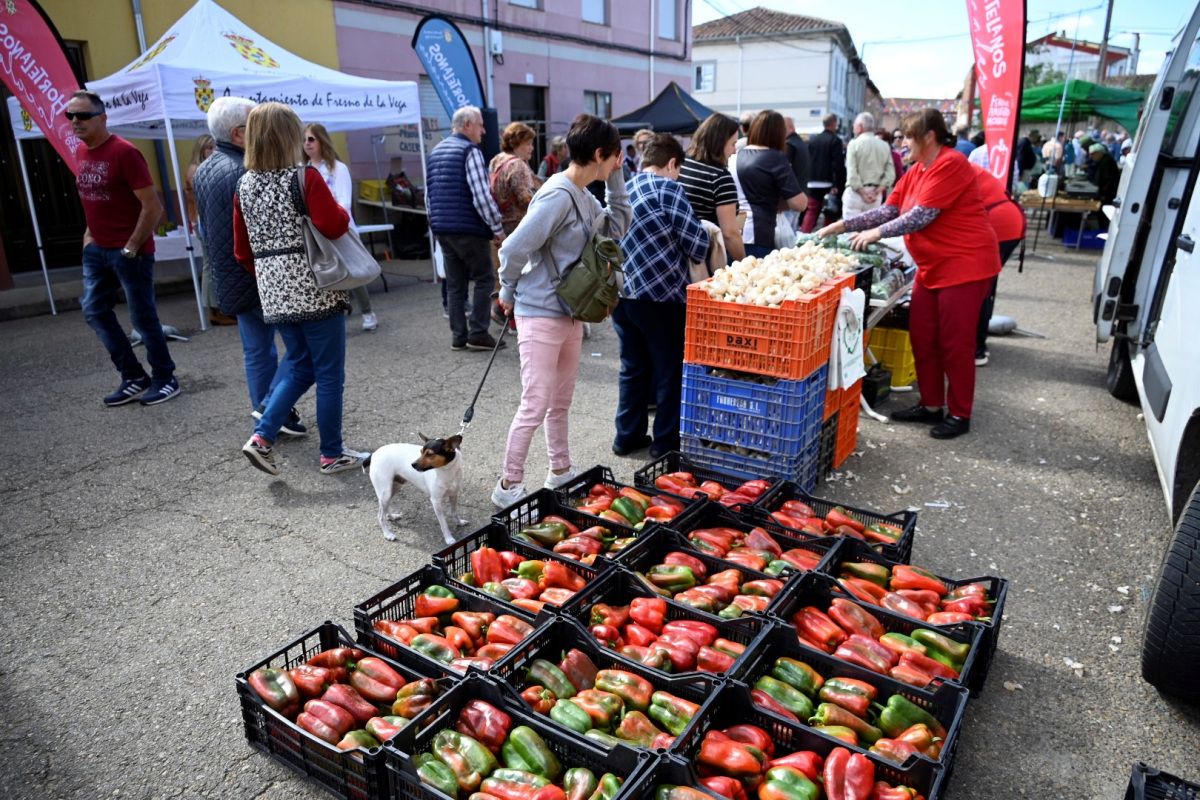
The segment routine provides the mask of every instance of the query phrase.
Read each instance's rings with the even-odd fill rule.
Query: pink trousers
[[[522,386],[522,398],[509,430],[503,464],[503,478],[510,483],[523,483],[525,463],[534,433],[543,424],[550,470],[561,470],[570,467],[568,436],[568,415],[573,395],[581,354],[583,324],[569,317],[522,317],[517,318],[517,330]]]

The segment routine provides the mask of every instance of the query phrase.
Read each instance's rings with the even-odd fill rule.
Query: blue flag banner
[[[457,109],[466,106],[484,107],[485,103],[480,77],[470,49],[463,34],[452,21],[436,14],[424,17],[416,28],[412,41],[412,46],[425,69],[448,115],[452,116]]]

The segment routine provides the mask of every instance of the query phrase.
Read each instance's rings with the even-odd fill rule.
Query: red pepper
[[[543,575],[545,586],[566,589],[576,593],[586,587],[586,580],[561,562],[548,560],[545,565]]]
[[[813,551],[800,548],[795,548],[784,552],[780,555],[780,559],[785,561],[801,571],[811,571],[816,569],[822,558],[820,554]]]
[[[476,649],[476,645],[469,635],[466,631],[456,626],[446,626],[443,630],[444,638],[457,650],[465,654],[470,654]]]
[[[630,618],[638,624],[656,633],[661,632],[664,624],[663,618],[667,610],[666,601],[660,597],[639,597],[633,599],[630,604]]]
[[[288,670],[288,674],[299,693],[301,698],[308,699],[321,696],[330,685],[334,683],[333,672],[330,668],[312,666],[305,664]]]
[[[329,725],[316,716],[307,712],[301,712],[296,719],[296,724],[302,729],[335,746],[343,734],[338,733],[337,729]]]
[[[724,559],[739,566],[756,571],[762,571],[767,565],[767,559],[755,552],[743,547],[739,547],[729,550],[723,557]]]
[[[700,784],[711,791],[730,800],[748,800],[743,784],[739,781],[729,776],[711,776],[698,779]]]
[[[765,612],[770,602],[770,598],[754,595],[739,594],[734,597],[731,604],[741,609],[746,612],[761,613]]]
[[[927,589],[900,589],[895,592],[921,605],[928,613],[933,613],[938,610],[941,603],[941,598],[938,593]]]
[[[544,715],[548,715],[557,700],[553,692],[540,685],[531,685],[523,690],[521,694],[522,699],[528,704],[535,713]]]
[[[600,642],[605,646],[614,649],[619,649],[624,645],[624,641],[618,629],[610,625],[593,625],[589,629],[595,639]]]
[[[944,601],[940,605],[943,613],[960,613],[969,615],[971,618],[988,616],[991,612],[991,603],[979,596],[968,596]]]
[[[713,642],[712,647],[719,651],[730,655],[736,658],[742,655],[746,649],[745,645],[723,638],[719,638]]]
[[[658,638],[656,634],[643,626],[632,622],[625,625],[622,630],[624,640],[630,645],[641,647],[647,647],[654,643]]]
[[[958,586],[946,593],[945,599],[950,600],[965,597],[979,597],[987,600],[989,589],[988,584],[981,582],[975,582]]]
[[[919,567],[903,564],[897,564],[892,570],[892,574],[889,583],[890,588],[895,591],[903,589],[926,590],[932,591],[939,597],[946,594],[948,590],[946,583],[929,571]]]
[[[759,689],[751,689],[751,697],[753,704],[784,717],[786,719],[799,723],[801,722],[798,716],[785,707],[765,692]]]
[[[865,529],[864,523],[851,516],[847,510],[839,506],[834,508],[827,513],[825,517],[825,521],[830,527],[835,529],[841,526],[847,526],[861,534]]]
[[[614,498],[618,496],[617,488],[603,483],[598,483],[589,488],[588,497],[603,497]]]
[[[356,726],[356,721],[353,715],[345,709],[331,702],[319,699],[313,699],[306,702],[304,706],[304,713],[316,718],[330,728],[337,732],[337,738],[330,743],[334,743]],[[309,731],[315,733],[318,731]]]
[[[506,577],[507,571],[498,551],[490,547],[483,547],[470,554],[470,562],[473,574],[477,585],[481,586],[489,582],[500,582]]]
[[[492,643],[481,646],[474,652],[474,656],[478,658],[484,658],[498,661],[513,649],[514,645],[496,643]]]
[[[547,515],[541,519],[539,524],[544,523],[558,523],[562,525],[566,528],[566,532],[568,536],[580,534],[580,530],[576,525],[569,520],[559,515]]]
[[[903,530],[899,527],[892,524],[880,522],[875,522],[865,527],[861,534],[861,538],[871,541],[886,544],[894,544],[900,541],[903,536]]]
[[[759,776],[763,771],[766,759],[762,751],[752,746],[734,740],[726,736],[719,736],[714,732],[710,732],[702,742],[697,760],[700,764],[732,777],[751,778]]]
[[[762,479],[752,479],[743,483],[736,491],[744,492],[751,495],[756,499],[764,494],[767,490],[771,488],[771,483]]]
[[[870,751],[895,764],[903,764],[910,756],[918,754],[919,750],[912,744],[894,739],[882,738],[870,746]]]
[[[692,555],[679,551],[672,551],[667,553],[663,560],[663,564],[672,565],[686,566],[691,569],[697,580],[704,581],[707,575],[707,568],[704,562]]]
[[[926,609],[917,602],[895,592],[888,592],[880,601],[881,606],[893,612],[921,620],[925,620],[929,613]]]
[[[433,617],[451,613],[459,609],[459,599],[447,588],[439,585],[432,585],[416,597],[414,605],[415,613],[419,616],[429,616]]]
[[[726,488],[716,481],[708,480],[700,484],[699,489],[709,496],[710,499],[718,500],[727,492]]]
[[[903,661],[894,667],[889,671],[889,675],[893,678],[903,683],[922,688],[927,686],[933,679],[933,675],[911,664],[904,663]]]
[[[505,570],[506,575],[510,574],[522,563],[527,559],[524,556],[512,551],[500,551],[499,554]]]
[[[569,537],[555,544],[552,549],[554,553],[577,559],[590,555],[595,555],[603,552],[604,544],[601,540],[581,534]]]
[[[363,657],[357,663],[354,674],[364,675],[392,687],[393,691],[402,688],[407,682],[405,678],[384,661],[375,657]]]
[[[307,663],[312,666],[327,667],[353,667],[358,660],[365,656],[365,652],[361,649],[348,647],[339,647],[322,652],[309,659]]]
[[[518,644],[533,631],[532,625],[514,616],[505,614],[498,617],[488,628],[486,638],[489,643],[512,644]]]
[[[654,644],[651,648],[665,651],[671,663],[672,671],[677,672],[689,671],[694,669],[699,651],[699,645],[691,638],[678,634],[673,635],[663,634]]]
[[[662,475],[655,479],[654,484],[657,489],[677,495],[687,497],[691,497],[691,492],[695,487],[694,483],[684,481],[671,475]]]
[[[731,491],[720,497],[717,502],[726,507],[737,510],[742,506],[752,504],[757,497],[741,491]]]
[[[882,645],[877,641],[857,634],[852,636],[840,645],[834,652],[835,656],[880,674],[886,674],[898,661],[897,655]]]
[[[812,751],[798,751],[769,762],[768,768],[773,768],[777,766],[787,766],[798,770],[814,782],[818,781],[824,760],[820,755]]]
[[[926,618],[925,622],[934,625],[944,625],[972,621],[975,619],[975,615],[959,612],[951,612],[944,611],[931,614]]]
[[[847,632],[852,634],[856,633],[875,639],[883,635],[886,631],[877,618],[853,602],[840,598],[835,598],[831,602],[828,612],[829,616],[842,628]]]
[[[717,529],[699,529],[691,531],[688,535],[689,542],[697,549],[707,554],[722,557],[730,550],[733,544],[733,538],[729,535],[720,533]]]
[[[476,644],[483,643],[486,629],[495,619],[495,614],[488,612],[480,612],[460,611],[450,615],[453,625],[465,631]]]
[[[894,786],[882,781],[878,781],[875,786],[869,800],[923,800],[923,797],[915,789],[905,786]]]
[[[876,583],[860,578],[843,576],[837,579],[838,584],[849,593],[859,599],[878,606],[882,598],[888,591]]]
[[[644,519],[660,522],[664,522],[672,519],[680,513],[675,507],[659,505],[652,505],[645,510]]]
[[[461,710],[457,719],[456,730],[473,738],[485,746],[494,753],[498,753],[512,726],[511,716],[487,702],[479,699],[470,699]]]
[[[801,501],[792,499],[784,501],[779,508],[780,510],[797,515],[809,517],[818,517],[817,513],[813,507]]]
[[[831,652],[842,642],[847,638],[846,632],[831,618],[815,606],[807,606],[793,614],[792,621],[799,635],[826,652]]]
[[[701,646],[711,645],[716,639],[719,633],[716,627],[703,621],[685,619],[668,622],[663,627],[663,634],[676,632],[685,635],[694,640]]]
[[[566,652],[558,666],[570,683],[579,691],[594,688],[598,670],[596,666],[584,652],[575,647]]]
[[[959,675],[957,671],[927,656],[913,652],[907,652],[900,656],[900,663],[914,667],[935,677],[941,677],[951,680],[957,679]]]
[[[622,606],[616,606],[603,603],[596,603],[590,609],[590,624],[601,624],[610,625],[617,628],[621,628],[629,622],[630,617],[628,605]]]
[[[823,775],[827,800],[869,800],[874,784],[874,764],[862,753],[852,753],[844,747],[838,747],[831,751],[824,764]]]
[[[761,527],[754,527],[747,534],[743,544],[752,550],[770,552],[775,558],[782,554],[782,548],[777,541],[773,538]]]
[[[535,616],[541,612],[545,605],[544,601],[536,599],[515,598],[508,603],[521,609]]]
[[[372,624],[373,628],[387,637],[407,645],[418,635],[419,631],[406,623],[385,619],[377,619]],[[394,653],[395,649],[391,647],[389,654]]]
[[[774,756],[775,746],[770,734],[761,728],[753,725],[745,724],[740,724],[721,730],[723,734],[736,741],[742,742],[756,747],[765,754],[768,759]]]
[[[452,660],[448,666],[451,669],[457,672],[465,672],[472,667],[485,672],[491,670],[495,663],[493,659],[482,657],[460,657]]]
[[[698,670],[707,672],[716,673],[726,672],[733,668],[736,662],[734,657],[724,652],[706,646],[701,647],[697,655],[696,666]]]
[[[360,726],[373,717],[379,714],[378,709],[351,686],[344,684],[333,684],[323,694],[321,699],[334,704],[348,711]],[[394,691],[391,698],[392,702],[396,699],[396,695]]]
[[[578,593],[567,589],[555,587],[550,587],[543,590],[538,599],[544,602],[553,605],[560,606],[566,603]]]
[[[677,594],[674,599],[681,602],[680,597],[686,593],[689,598],[698,596],[710,598],[721,606],[727,605],[739,592],[739,587],[725,583],[716,584],[710,583],[694,587],[685,593]]]

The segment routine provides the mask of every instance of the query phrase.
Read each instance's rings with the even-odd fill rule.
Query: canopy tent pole
[[[196,299],[201,331],[206,331],[210,328],[203,304],[199,278],[197,272],[192,238],[187,217],[185,199],[183,193],[183,183],[181,179],[174,135],[170,115],[164,114],[165,125],[172,166],[175,179],[178,202],[183,218],[183,226],[187,255]],[[160,78],[160,93],[162,91]]]
[[[1067,71],[1064,80],[1063,94],[1060,103],[1058,117],[1054,134],[1056,138],[1058,133],[1062,130],[1062,124],[1068,91],[1071,80],[1071,74],[1073,70],[1073,64],[1078,34],[1078,28],[1082,11],[1077,13],[1077,21],[1068,62]],[[1064,150],[1068,142],[1063,142]]]
[[[52,291],[40,229],[40,225],[35,206],[27,171],[26,163],[23,152],[23,146],[21,140],[14,137],[28,205],[32,221],[36,244],[43,274],[48,299],[52,315],[57,315],[56,306]]]
[[[428,212],[428,177],[423,132],[423,118],[418,115],[418,138],[420,155],[422,170],[422,178],[424,185],[425,203],[427,214]],[[434,255],[435,244],[431,226],[428,223],[428,215],[427,217],[427,235],[429,240],[431,267],[433,271],[433,279],[436,284],[437,281],[437,270]]]

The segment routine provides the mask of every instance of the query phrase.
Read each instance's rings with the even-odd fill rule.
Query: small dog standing
[[[413,484],[428,496],[446,542],[451,545],[457,540],[449,524],[452,519],[458,527],[467,526],[468,520],[458,517],[458,499],[463,480],[463,459],[460,448],[462,437],[458,435],[446,438],[430,439],[419,433],[424,445],[401,443],[385,445],[374,452],[363,463],[363,471],[368,473],[379,502],[379,522],[386,540],[396,539],[387,522],[397,520],[401,515],[387,513],[388,505],[405,482]]]

